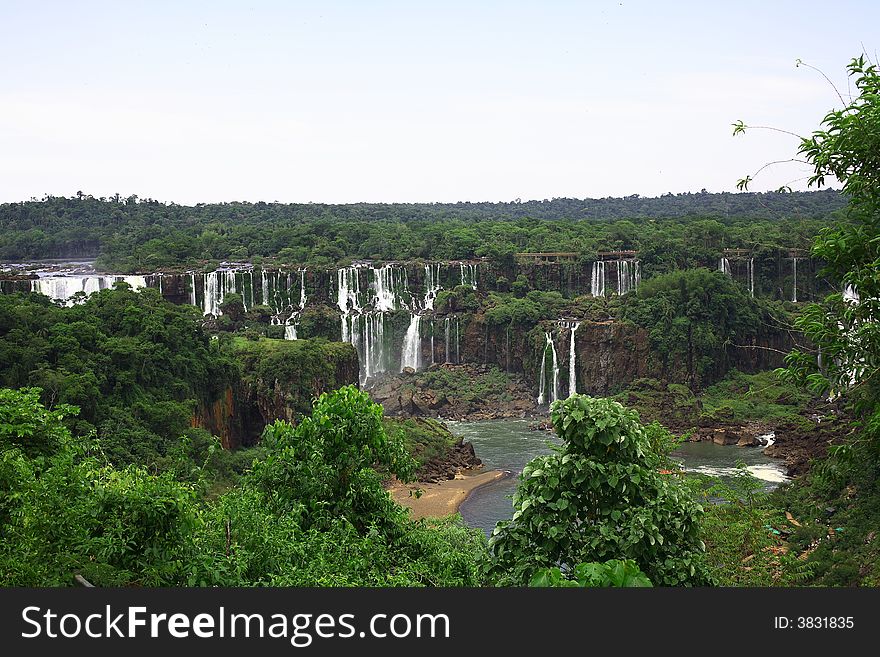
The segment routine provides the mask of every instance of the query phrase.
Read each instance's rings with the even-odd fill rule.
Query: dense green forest
[[[808,248],[814,235],[846,203],[840,193],[831,190],[810,193],[718,194],[671,194],[657,198],[560,199],[509,203],[410,204],[358,204],[344,205],[245,203],[202,204],[192,207],[131,198],[96,199],[86,194],[0,205],[0,260],[23,261],[41,258],[97,257],[100,268],[122,272],[152,272],[221,261],[260,261],[269,258],[278,263],[330,266],[358,259],[395,260],[429,259],[442,260],[490,257],[503,262],[517,252],[574,251],[587,257],[599,250],[637,249],[649,269],[683,268],[713,262],[722,248],[748,248],[756,252],[779,248]]]

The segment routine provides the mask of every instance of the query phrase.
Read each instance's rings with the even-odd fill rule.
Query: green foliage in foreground
[[[810,583],[828,586],[880,586],[880,480],[876,456],[870,443],[855,443],[843,448],[832,449],[828,458],[816,464],[806,476],[773,493],[771,499],[777,507],[787,509],[799,520],[800,526],[794,528],[788,542],[792,550],[797,551],[811,568]]]
[[[785,542],[785,536],[793,529],[783,511],[772,502],[760,481],[756,479],[741,465],[734,476],[726,481],[701,477],[691,479],[692,484],[702,494],[715,500],[705,505],[705,512],[701,525],[701,531],[706,547],[706,562],[716,583],[721,586],[743,586],[758,587],[803,585],[811,576],[811,567]]]
[[[539,570],[531,580],[529,586],[536,587],[652,587],[652,583],[633,560],[610,560],[603,563],[590,562],[578,564],[573,570],[573,579],[567,579],[563,574],[560,568],[555,567]]]
[[[658,472],[661,457],[651,450],[647,431],[638,423],[636,413],[610,400],[577,395],[551,405],[554,429],[566,442],[549,455],[534,459],[522,472],[515,497],[513,520],[498,523],[490,543],[493,560],[489,576],[501,585],[527,585],[540,569],[557,567],[568,576],[573,564],[631,558],[655,585],[704,585],[711,582],[703,560],[703,546],[699,537],[699,521],[703,510],[679,482]]]
[[[47,414],[31,392],[3,391],[4,420],[12,427],[36,426],[33,436],[57,436],[48,455],[30,458],[22,447],[31,443],[29,430],[5,432],[0,451],[0,586],[60,586],[73,584],[73,574],[80,573],[98,586],[125,585],[175,586],[330,585],[363,586],[479,586],[486,551],[483,533],[466,528],[456,518],[433,522],[410,520],[406,511],[391,500],[371,466],[379,461],[404,478],[413,465],[401,447],[388,439],[381,427],[381,410],[363,393],[351,387],[319,397],[310,419],[295,427],[278,422],[267,430],[267,457],[257,460],[238,486],[209,501],[200,496],[198,484],[177,481],[170,471],[157,476],[140,467],[114,468],[94,450],[94,443],[74,439],[56,414]]]

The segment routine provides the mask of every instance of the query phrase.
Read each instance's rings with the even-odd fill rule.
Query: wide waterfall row
[[[75,303],[74,294],[83,293],[87,296],[97,291],[110,288],[117,282],[125,282],[135,289],[147,287],[147,278],[143,276],[99,275],[46,275],[30,281],[30,291],[43,294],[54,300],[58,300],[69,306]]]
[[[247,311],[258,305],[268,306],[272,312],[272,323],[279,325],[290,325],[291,317],[305,306],[306,294],[305,270],[285,272],[281,271],[257,270],[249,269],[224,269],[206,273],[189,272],[188,277],[189,303],[202,309],[203,314],[217,317],[222,314],[221,306],[230,294],[236,294],[240,296],[244,310]]]

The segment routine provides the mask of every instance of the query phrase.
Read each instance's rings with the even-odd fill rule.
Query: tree
[[[811,252],[826,263],[820,274],[831,280],[838,288],[821,303],[808,305],[795,324],[816,347],[815,351],[795,350],[788,357],[788,376],[802,381],[818,392],[845,392],[861,413],[872,418],[864,435],[880,445],[880,413],[876,410],[880,396],[880,292],[880,72],[862,56],[852,60],[848,68],[859,94],[842,109],[829,112],[822,122],[822,128],[801,141],[799,151],[813,167],[810,185],[823,186],[827,177],[837,178],[849,198],[844,220],[822,230],[815,241]]]
[[[630,559],[657,585],[704,585],[710,582],[703,560],[703,545],[700,539],[698,521],[703,511],[681,483],[660,472],[660,455],[650,449],[649,438],[636,413],[611,400],[577,395],[551,405],[554,431],[564,439],[564,445],[546,456],[536,458],[523,469],[515,496],[513,519],[498,524],[490,541],[493,560],[489,574],[498,585],[527,585],[546,568],[559,568],[562,577],[583,580],[575,565],[585,562],[604,562],[614,559]]]

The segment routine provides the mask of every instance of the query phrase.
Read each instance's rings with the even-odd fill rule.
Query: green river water
[[[451,431],[473,443],[477,456],[481,458],[486,468],[510,471],[514,475],[477,489],[462,505],[460,511],[465,522],[490,534],[496,523],[513,516],[511,497],[516,489],[519,473],[529,461],[550,451],[548,442],[558,444],[560,439],[551,432],[530,430],[528,420],[492,420],[476,422],[446,422]],[[784,468],[780,462],[765,455],[761,448],[743,448],[732,446],[719,446],[712,443],[684,443],[673,455],[686,470],[721,477],[731,474],[736,468],[737,462],[742,461],[754,476],[764,482],[767,489],[771,489],[786,479]]]

